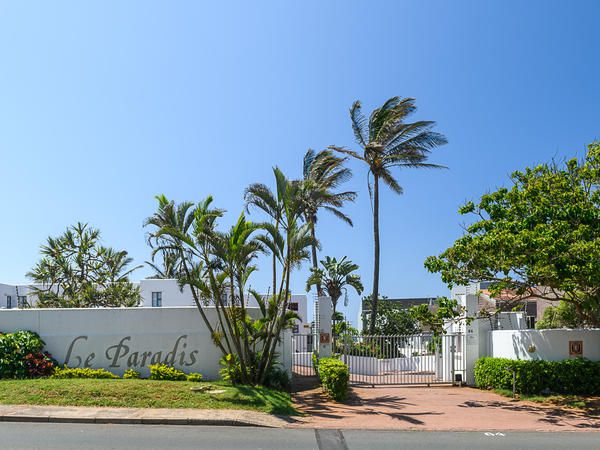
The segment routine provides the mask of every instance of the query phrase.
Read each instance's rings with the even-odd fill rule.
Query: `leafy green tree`
[[[376,299],[373,303],[370,334],[374,334],[377,313],[379,293],[380,252],[379,213],[380,180],[397,194],[403,194],[403,189],[391,173],[394,168],[439,168],[443,166],[427,163],[430,152],[437,147],[447,143],[446,139],[442,134],[432,131],[435,121],[418,121],[407,124],[406,119],[416,111],[415,100],[411,98],[392,97],[372,112],[368,119],[363,115],[360,102],[356,101],[349,111],[356,142],[363,149],[361,153],[332,145],[333,150],[346,154],[364,163],[368,169],[368,187],[372,201],[374,244],[373,286],[371,298]]]
[[[572,305],[581,321],[589,326],[600,326],[600,214],[600,143],[589,144],[584,160],[570,159],[564,166],[556,163],[544,164],[511,174],[512,186],[482,196],[478,203],[469,202],[459,210],[460,214],[473,216],[475,221],[467,227],[463,236],[439,256],[426,258],[425,266],[432,272],[440,272],[444,282],[451,286],[483,281],[490,282],[491,296],[512,293],[515,304],[529,298],[561,300]]]
[[[332,315],[333,322],[332,325],[332,332],[334,336],[359,336],[360,334],[359,330],[351,326],[350,323],[344,316],[341,312],[337,312]]]
[[[396,335],[411,335],[420,333],[422,330],[418,321],[409,309],[404,308],[388,300],[385,296],[379,298],[377,313],[373,335],[387,336]],[[370,323],[372,316],[365,318],[364,329],[371,329]],[[372,308],[373,303],[370,296],[366,296],[363,301]]]
[[[347,294],[347,287],[351,287],[360,295],[364,289],[359,275],[354,273],[360,268],[345,256],[339,260],[326,256],[325,260],[320,261],[322,268],[312,269],[312,272],[307,281],[305,290],[309,291],[312,286],[323,286],[323,290],[331,299],[333,307],[333,314],[336,314],[338,301],[344,292]]]
[[[352,174],[350,169],[344,166],[348,158],[341,158],[337,156],[330,150],[323,150],[319,152],[309,149],[304,156],[303,173],[301,188],[302,205],[304,218],[310,227],[313,240],[312,251],[312,264],[314,270],[318,269],[317,250],[318,243],[315,230],[318,218],[318,214],[321,209],[328,211],[352,227],[352,220],[340,210],[346,202],[353,202],[356,198],[356,192],[351,191],[335,192],[340,186],[351,178]],[[320,283],[316,283],[318,296],[323,295]]]
[[[41,286],[32,286],[32,292],[37,299],[36,307],[80,307],[137,306],[141,299],[139,288],[129,283],[129,275],[141,266],[127,268],[132,262],[126,251],[119,251],[100,245],[100,231],[82,223],[70,227],[59,237],[48,237],[46,244],[41,246],[42,258],[27,275],[35,283]]]
[[[438,336],[446,333],[446,328],[449,322],[464,322],[469,325],[475,318],[466,315],[466,309],[458,303],[457,299],[449,299],[446,297],[438,297],[436,301],[436,306],[433,310],[427,305],[423,304],[416,306],[410,307],[410,314],[419,324],[423,328],[431,332],[436,336]]]
[[[550,306],[545,309],[542,319],[535,324],[536,329],[570,328],[584,328],[590,325],[578,315],[574,303],[560,301],[558,305],[554,306]],[[600,309],[593,313],[597,316],[600,316]]]

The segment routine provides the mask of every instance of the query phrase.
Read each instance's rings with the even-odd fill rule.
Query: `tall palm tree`
[[[263,183],[253,183],[245,190],[244,197],[247,211],[253,206],[261,210],[270,217],[273,226],[267,229],[268,235],[263,236],[263,243],[271,250],[272,256],[272,282],[273,294],[277,293],[277,261],[283,256],[277,253],[281,247],[278,242],[279,230],[284,210],[283,201],[281,194],[280,183],[279,179],[284,178],[283,173],[277,168],[273,168],[278,187],[276,193]]]
[[[335,146],[329,148],[350,156],[368,165],[368,188],[372,200],[374,245],[374,263],[371,318],[370,325],[370,334],[374,333],[375,322],[379,292],[380,250],[379,223],[379,184],[380,180],[397,194],[403,194],[403,189],[392,174],[392,168],[443,168],[443,166],[427,163],[430,152],[436,147],[446,144],[447,140],[442,134],[432,131],[435,121],[418,121],[407,124],[406,119],[416,111],[415,100],[411,98],[392,97],[372,112],[368,119],[363,115],[360,101],[355,101],[350,110],[351,123],[357,144],[361,147],[362,153]]]
[[[355,201],[357,195],[354,191],[334,192],[339,186],[350,179],[352,175],[351,170],[343,165],[349,158],[336,156],[331,150],[323,150],[317,153],[310,148],[304,156],[302,188],[301,193],[303,214],[306,222],[310,228],[313,244],[311,249],[313,270],[318,269],[317,250],[318,243],[315,229],[319,210],[323,209],[330,212],[349,225],[353,225],[351,219],[340,210],[344,203]],[[321,284],[317,282],[316,286],[318,295],[322,296]]]
[[[327,256],[326,259],[321,261],[322,268],[313,269],[311,274],[307,281],[306,286],[307,292],[314,285],[318,285],[322,284],[327,295],[331,298],[333,307],[333,315],[336,314],[337,303],[342,294],[348,287],[352,287],[359,295],[363,292],[363,286],[359,275],[354,273],[359,267],[345,256],[339,260]]]

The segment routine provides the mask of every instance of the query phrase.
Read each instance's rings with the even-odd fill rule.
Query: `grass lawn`
[[[34,379],[32,380],[0,380],[0,404],[17,404],[75,406],[135,407],[144,408],[191,408],[214,409],[236,409],[255,410],[274,414],[293,415],[298,413],[293,407],[290,394],[262,387],[232,386],[223,382],[207,382],[163,381],[132,379]],[[209,385],[226,392],[216,394],[208,392],[194,392],[189,388]]]
[[[584,410],[589,413],[596,414],[600,414],[600,397],[590,396],[564,395],[559,395],[555,394],[551,395],[523,395],[517,394],[517,399],[520,400],[557,406]],[[501,395],[512,398],[512,391],[508,390],[499,389],[494,391]]]

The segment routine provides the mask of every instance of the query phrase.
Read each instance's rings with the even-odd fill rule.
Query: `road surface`
[[[63,450],[114,449],[201,449],[220,450],[224,449],[301,450],[313,449],[318,450],[440,449],[444,450],[483,449],[489,450],[498,449],[600,449],[600,431],[561,433],[542,432],[538,433],[508,432],[451,432],[344,430],[278,429],[234,427],[135,425],[33,423],[0,422],[0,449],[59,449]]]

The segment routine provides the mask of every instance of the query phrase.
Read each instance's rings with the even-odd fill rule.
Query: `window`
[[[17,299],[17,304],[18,308],[25,308],[27,305],[27,296],[18,296]]]
[[[152,307],[161,307],[162,305],[162,292],[152,292]]]
[[[292,331],[294,334],[298,334],[299,332],[299,325],[293,325]]]
[[[298,303],[290,303],[289,305],[289,309],[293,311],[298,311]]]
[[[7,296],[7,309],[11,309],[13,307],[12,302],[12,296]]]

